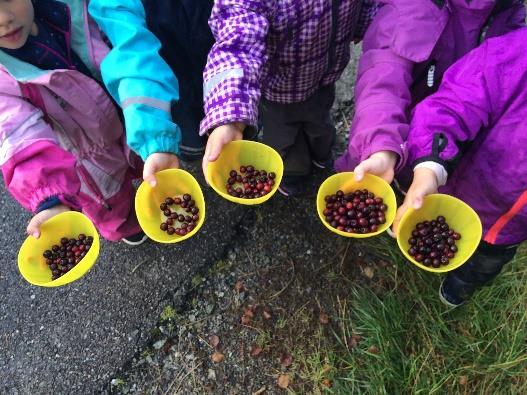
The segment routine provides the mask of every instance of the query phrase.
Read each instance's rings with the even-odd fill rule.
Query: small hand
[[[222,150],[225,145],[232,141],[243,139],[243,132],[245,125],[238,123],[232,123],[217,127],[210,135],[208,139],[202,164],[203,173],[206,179],[207,177],[207,169],[209,162],[213,162],[217,160],[220,155]]]
[[[41,233],[40,228],[42,224],[51,218],[63,212],[69,211],[71,210],[68,206],[61,204],[53,207],[49,209],[45,209],[34,216],[30,221],[28,225],[26,230],[27,234],[32,236],[38,239]]]
[[[436,175],[432,170],[425,168],[419,168],[414,171],[413,181],[407,193],[404,201],[397,211],[393,226],[393,232],[395,236],[397,235],[398,227],[400,221],[405,212],[410,208],[417,210],[421,208],[425,197],[430,194],[437,193],[438,189],[438,183]]]
[[[179,168],[179,162],[178,158],[175,154],[169,153],[153,153],[148,156],[145,162],[143,170],[143,179],[151,185],[151,187],[155,187],[157,182],[155,177],[155,173],[166,169],[175,168]]]
[[[397,153],[390,151],[380,151],[373,154],[367,159],[361,162],[354,170],[356,181],[361,181],[363,178],[365,173],[369,173],[383,178],[386,182],[391,183],[394,177],[394,171],[397,160]]]

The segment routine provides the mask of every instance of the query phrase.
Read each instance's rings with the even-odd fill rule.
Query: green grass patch
[[[420,270],[410,265],[391,247],[383,250],[382,244],[376,243],[379,254],[395,264],[384,269],[378,268],[373,284],[354,287],[342,314],[336,334],[343,352],[338,364],[339,369],[330,392],[346,394],[516,394],[527,393],[527,252],[525,248],[518,254],[514,262],[508,265],[492,285],[477,292],[469,304],[456,309],[449,309],[440,302],[437,295],[441,277]],[[355,347],[349,345],[352,334],[359,334],[361,339]]]

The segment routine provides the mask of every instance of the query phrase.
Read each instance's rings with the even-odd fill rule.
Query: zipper
[[[101,204],[105,209],[111,212],[112,208],[104,198],[100,190],[93,180],[91,176],[87,174],[87,170],[81,165],[77,167],[80,176],[90,191],[94,195],[100,205]]]
[[[327,72],[329,73],[333,67],[335,59],[336,51],[336,37],[338,28],[339,18],[339,0],[332,0],[332,7],[331,11],[332,25],[330,37],[330,46],[328,50],[328,59]]]

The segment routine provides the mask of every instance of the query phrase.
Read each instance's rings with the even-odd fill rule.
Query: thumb
[[[354,170],[354,175],[355,181],[360,182],[364,177],[364,175],[367,170],[366,168],[367,164],[367,160],[364,162],[363,162],[357,166]]]
[[[209,162],[213,162],[217,160],[220,154],[224,144],[220,139],[220,141],[216,140],[212,140],[211,143],[207,158],[208,163]]]
[[[143,171],[143,177],[144,181],[149,183],[151,187],[155,187],[157,183],[157,181],[155,177],[155,168],[149,163],[145,163],[145,165]]]
[[[43,216],[41,212],[32,218],[29,223],[26,230],[27,234],[32,236],[36,238],[37,239],[39,238],[41,233],[40,231],[40,227],[45,220],[46,220],[45,216]]]

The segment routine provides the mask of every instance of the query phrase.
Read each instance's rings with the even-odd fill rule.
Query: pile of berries
[[[385,214],[387,210],[387,206],[380,197],[377,197],[366,189],[346,193],[340,190],[333,195],[329,195],[325,197],[326,207],[323,212],[325,219],[332,227],[344,232],[362,234],[372,233],[377,231],[379,226],[386,223],[386,219]]]
[[[199,209],[190,194],[185,194],[180,197],[167,197],[164,202],[160,204],[160,208],[166,218],[166,220],[160,224],[160,229],[170,235],[184,236],[192,231],[196,226],[199,220]]]
[[[227,193],[232,196],[235,197],[250,199],[264,196],[270,193],[275,183],[276,174],[273,171],[268,173],[264,170],[257,170],[251,164],[246,166],[240,166],[239,173],[235,170],[230,171],[228,180],[226,185]]]
[[[68,272],[82,260],[89,250],[93,242],[93,237],[83,234],[79,234],[76,240],[73,238],[69,239],[65,237],[61,238],[60,245],[53,245],[50,250],[44,251],[43,256],[52,273],[52,280],[55,280]]]
[[[438,268],[442,265],[448,265],[450,260],[454,257],[459,248],[456,245],[456,241],[461,239],[461,235],[450,228],[446,221],[444,216],[438,216],[435,220],[422,222],[418,223],[412,233],[411,237],[408,241],[410,245],[408,252],[416,261],[434,268]]]

